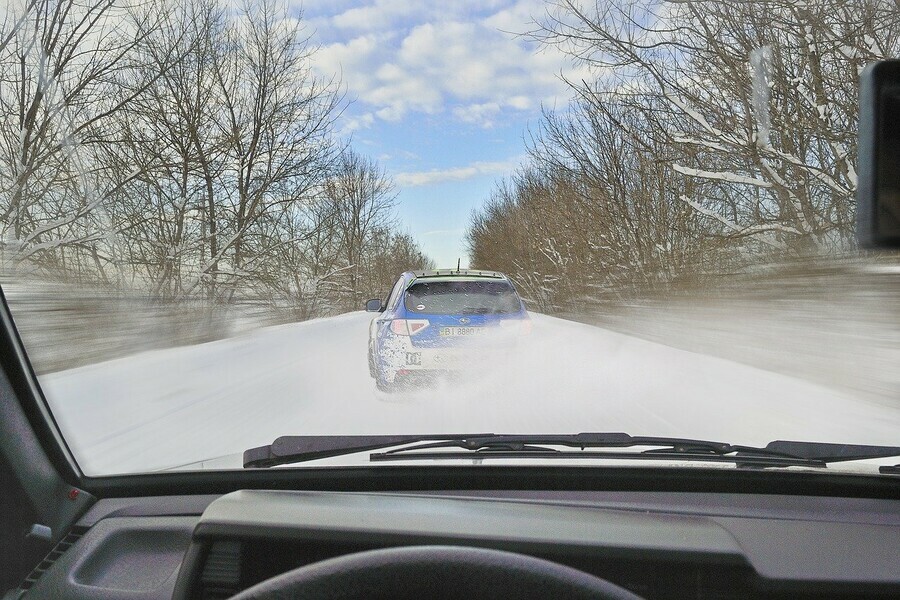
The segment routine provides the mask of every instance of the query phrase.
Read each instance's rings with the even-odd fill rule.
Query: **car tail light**
[[[429,320],[419,319],[396,319],[391,322],[391,329],[394,334],[407,336],[414,335],[425,329],[429,324]]]

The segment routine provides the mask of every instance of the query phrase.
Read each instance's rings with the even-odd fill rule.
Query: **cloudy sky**
[[[466,264],[463,236],[472,210],[482,204],[498,179],[512,172],[524,155],[526,130],[538,124],[541,107],[564,107],[569,96],[559,74],[574,72],[568,60],[554,51],[543,51],[517,34],[534,29],[534,19],[544,16],[544,0],[302,0],[296,0],[313,32],[313,41],[321,47],[315,58],[315,68],[323,75],[338,74],[350,103],[338,126],[358,151],[377,159],[394,179],[398,192],[398,213],[403,225],[441,266],[455,266],[458,256]]]

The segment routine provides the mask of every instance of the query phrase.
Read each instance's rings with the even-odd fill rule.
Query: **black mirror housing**
[[[869,64],[860,75],[857,207],[857,238],[860,245],[867,248],[900,248],[900,60],[886,60]]]
[[[382,301],[379,299],[371,299],[366,302],[365,309],[368,312],[382,312]]]

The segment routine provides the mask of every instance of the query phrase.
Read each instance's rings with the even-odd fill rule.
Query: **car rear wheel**
[[[393,381],[389,381],[385,376],[384,370],[377,365],[376,366],[376,386],[379,391],[392,394],[401,390],[401,383],[396,375]]]
[[[378,372],[377,370],[375,378],[376,382],[376,386],[378,390],[387,393],[392,393],[397,391],[398,387],[396,383],[387,381],[379,370]]]

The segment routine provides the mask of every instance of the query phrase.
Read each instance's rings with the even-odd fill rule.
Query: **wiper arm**
[[[494,434],[476,434],[372,435],[300,436],[283,436],[276,439],[272,444],[246,450],[243,455],[243,468],[268,467],[314,460],[432,440],[464,439],[468,437],[486,437]]]
[[[494,458],[526,457],[543,458],[628,458],[690,460],[717,460],[765,466],[794,465],[824,467],[831,453],[822,458],[806,448],[807,442],[772,442],[765,449],[703,440],[663,437],[644,437],[608,432],[570,434],[494,434],[490,433],[350,436],[282,436],[269,445],[244,451],[243,467],[269,467],[387,448],[398,448],[369,456],[372,461],[487,457]],[[642,452],[613,453],[584,453],[585,448],[627,448],[642,446],[652,448]],[[579,451],[565,452],[553,447],[577,447]],[[465,452],[447,452],[447,448],[459,448]],[[783,444],[800,444],[788,447]]]

